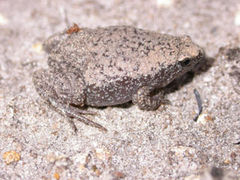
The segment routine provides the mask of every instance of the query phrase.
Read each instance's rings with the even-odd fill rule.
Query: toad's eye
[[[191,60],[188,58],[184,59],[184,60],[180,62],[182,66],[186,66],[190,65]]]

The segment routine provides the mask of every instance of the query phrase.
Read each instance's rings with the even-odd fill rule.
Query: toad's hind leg
[[[82,110],[73,106],[64,104],[58,102],[53,99],[49,98],[49,101],[52,106],[62,114],[68,117],[68,119],[73,128],[76,133],[77,131],[77,129],[75,124],[72,118],[74,118],[82,122],[87,125],[97,128],[103,131],[107,132],[107,129],[105,128],[101,125],[95,122],[94,122],[87,118],[81,115],[95,115],[96,113],[90,111]]]
[[[99,124],[94,122],[83,116],[88,114],[92,115],[97,113],[80,109],[71,105],[71,103],[76,104],[83,106],[85,97],[81,92],[79,96],[76,95],[78,94],[70,91],[69,93],[69,90],[74,89],[81,88],[81,84],[73,83],[69,82],[67,77],[71,77],[73,76],[68,75],[66,78],[64,75],[66,74],[54,74],[46,70],[42,69],[41,69],[33,74],[33,82],[35,86],[36,90],[41,97],[52,106],[59,112],[64,115],[68,117],[69,121],[73,127],[76,132],[78,130],[77,129],[71,118],[75,118],[80,121],[86,124],[100,129],[100,130],[107,131],[104,127]],[[72,88],[75,84],[76,88]]]
[[[132,100],[133,103],[138,105],[139,108],[143,110],[153,110],[157,109],[160,105],[167,102],[166,98],[165,100],[164,97],[164,93],[163,91],[159,91],[157,94],[153,95],[152,94],[154,90],[152,87],[144,86],[139,89],[138,89],[137,93],[133,95]]]

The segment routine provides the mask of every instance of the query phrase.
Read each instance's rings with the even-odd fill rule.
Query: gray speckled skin
[[[96,124],[85,118],[76,114],[86,114],[89,112],[74,108],[70,105],[110,106],[125,103],[132,100],[136,104],[143,110],[152,110],[157,108],[161,103],[162,93],[151,97],[150,93],[157,88],[163,88],[177,77],[190,70],[195,64],[199,62],[203,54],[203,50],[197,45],[193,43],[190,37],[186,36],[182,36],[178,37],[140,29],[128,26],[109,26],[111,27],[93,29],[85,28],[79,28],[77,32],[66,33],[67,31],[53,35],[45,41],[44,48],[49,54],[48,62],[50,69],[36,71],[33,77],[33,81],[37,91],[43,99],[48,101],[59,110],[65,114],[75,117],[91,125],[96,126]]]

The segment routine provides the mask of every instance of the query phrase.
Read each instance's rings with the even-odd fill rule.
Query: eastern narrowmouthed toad
[[[152,95],[153,90],[163,88],[176,78],[180,76],[184,73],[192,69],[194,65],[198,63],[203,55],[203,50],[198,45],[194,44],[189,36],[174,36],[136,28],[128,26],[113,26],[93,29],[87,28],[80,28],[75,26],[61,33],[54,34],[43,43],[45,51],[50,54],[48,60],[49,69],[41,69],[33,74],[33,80],[36,90],[42,98],[64,114],[78,119],[86,124],[105,130],[104,127],[88,119],[82,115],[87,114],[91,114],[91,112],[78,108],[85,105],[94,106],[110,106],[124,103],[131,101],[143,110],[153,110],[159,107],[163,98],[162,90],[158,94]]]

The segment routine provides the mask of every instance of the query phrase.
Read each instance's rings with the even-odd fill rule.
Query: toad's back
[[[86,71],[86,75],[98,76],[103,74],[111,78],[117,76],[127,76],[131,73],[131,77],[142,75],[145,75],[159,71],[159,65],[165,65],[165,66],[173,64],[177,61],[181,43],[181,37],[172,36],[167,34],[161,34],[156,32],[148,31],[129,26],[109,26],[111,27],[91,29],[87,28],[82,28],[77,32],[69,35],[65,33],[61,36],[63,40],[59,44],[56,48],[52,48],[51,51],[54,56],[60,53],[61,58],[60,59],[66,61],[75,67],[79,67],[82,71]],[[87,77],[90,84],[95,77]],[[53,59],[58,59],[55,57]]]
[[[72,63],[77,63],[73,65],[83,69],[85,80],[89,85],[102,86],[101,80],[114,81],[123,77],[138,78],[141,76],[153,75],[159,72],[159,67],[167,66],[176,62],[179,52],[179,37],[176,37],[165,34],[161,34],[132,27],[126,26],[112,26],[107,28],[101,28],[93,29],[83,28],[77,33],[72,34],[64,43],[68,43],[68,41],[72,44],[70,48],[74,48],[71,52],[68,46],[68,55],[73,52],[75,59],[77,55],[79,58],[74,61],[71,60]]]

